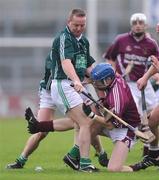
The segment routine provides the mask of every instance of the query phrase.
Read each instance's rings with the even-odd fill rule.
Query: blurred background
[[[105,50],[106,50],[117,34],[126,32],[130,30],[130,25],[129,21],[131,14],[139,12],[145,13],[148,19],[148,30],[157,41],[157,35],[155,32],[155,27],[159,19],[159,0],[83,0],[0,0],[0,117],[11,116],[23,116],[24,110],[28,105],[35,109],[38,109],[38,90],[39,82],[43,77],[45,58],[51,47],[52,41],[56,33],[62,30],[66,24],[66,19],[70,10],[73,8],[81,8],[85,10],[87,14],[87,28],[86,33],[91,45],[91,54],[95,57],[98,62],[103,61],[102,56]]]

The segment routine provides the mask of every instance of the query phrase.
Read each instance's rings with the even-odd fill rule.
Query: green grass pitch
[[[93,162],[101,171],[98,173],[86,173],[76,172],[65,166],[62,160],[63,157],[73,145],[73,131],[65,132],[58,132],[50,133],[46,139],[42,141],[39,147],[30,157],[24,169],[18,170],[8,170],[4,167],[9,163],[13,162],[19,155],[23,149],[25,143],[29,136],[26,128],[27,124],[23,119],[0,119],[0,180],[54,180],[88,180],[88,179],[93,180],[129,180],[138,180],[142,179],[147,180],[157,180],[159,177],[159,169],[156,167],[152,167],[142,171],[133,173],[113,173],[107,172],[107,170],[99,165],[97,159],[94,155],[95,152],[93,148],[91,148],[91,158]],[[129,164],[137,162],[141,159],[142,149],[142,143],[139,142],[129,154],[126,164]],[[103,145],[109,156],[110,156],[112,148],[112,144],[110,140],[102,136],[102,141]],[[37,166],[42,166],[44,170],[40,172],[37,172],[33,169]]]

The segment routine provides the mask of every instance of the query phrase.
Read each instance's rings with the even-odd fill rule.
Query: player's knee
[[[91,127],[92,126],[94,122],[93,121],[93,120],[88,117],[86,117],[86,119],[82,122],[86,125],[84,126]]]
[[[36,134],[35,135],[38,141],[40,141],[46,137],[48,133],[49,132],[40,132]]]
[[[122,168],[120,167],[122,166],[114,165],[112,166],[108,164],[107,170],[110,172],[120,172]]]

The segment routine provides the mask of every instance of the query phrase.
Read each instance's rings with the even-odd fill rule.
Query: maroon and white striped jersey
[[[107,88],[106,94],[107,94],[104,99],[103,104],[106,108],[110,109],[114,108],[114,113],[119,117],[134,127],[137,127],[140,123],[140,119],[138,111],[135,103],[131,93],[130,89],[125,81],[120,75],[116,75],[116,77],[109,88],[108,90]]]
[[[131,32],[123,34],[122,34],[116,37],[115,42],[110,46],[108,50],[103,56],[104,58],[111,59],[117,62],[117,72],[123,75],[125,71],[125,69],[130,62],[133,61],[134,66],[133,66],[132,70],[129,74],[129,80],[134,81],[136,81],[143,76],[143,75],[147,69],[148,57],[152,56],[150,55],[156,55],[154,56],[159,57],[159,49],[157,44],[155,40],[145,35],[143,39],[139,41],[136,40],[133,36]]]

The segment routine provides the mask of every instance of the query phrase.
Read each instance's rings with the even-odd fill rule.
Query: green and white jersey
[[[55,61],[52,61],[52,56],[51,51],[46,58],[45,62],[45,66],[44,77],[40,82],[40,89],[39,87],[40,91],[42,88],[48,90],[50,90],[51,83],[53,78],[54,78],[55,65]]]
[[[75,37],[70,31],[68,27],[66,27],[54,40],[52,47],[52,61],[56,61],[54,76],[54,79],[67,79],[70,77],[67,77],[63,70],[61,65],[61,61],[66,59],[70,59],[75,69],[75,70],[81,81],[83,80],[86,72],[86,69],[94,63],[96,61],[90,56],[89,47],[89,43],[87,39],[82,35],[80,39],[78,41]]]

